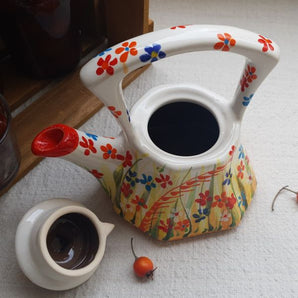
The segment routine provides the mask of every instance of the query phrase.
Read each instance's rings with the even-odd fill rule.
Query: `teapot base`
[[[140,156],[126,172],[120,167],[116,168],[109,177],[107,175],[99,178],[100,182],[110,196],[115,211],[127,221],[151,237],[159,240],[172,241],[230,229],[238,225],[242,219],[254,195],[256,188],[256,180],[247,155],[242,145],[237,146],[233,145],[227,155],[227,159],[221,162],[219,161],[210,168],[192,169],[177,171],[156,164],[152,165],[152,161],[146,162],[146,157]],[[111,185],[116,186],[115,193],[111,191]]]

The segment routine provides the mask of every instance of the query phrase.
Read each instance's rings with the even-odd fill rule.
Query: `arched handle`
[[[102,100],[112,113],[120,122],[128,137],[131,131],[129,115],[123,96],[122,87],[122,81],[125,76],[132,71],[147,64],[175,55],[188,52],[201,51],[220,51],[236,53],[247,57],[238,87],[235,93],[232,104],[236,115],[241,118],[255,91],[279,60],[279,47],[271,40],[261,35],[245,30],[229,26],[211,25],[189,25],[187,26],[178,26],[146,34],[136,37],[112,47],[101,53],[86,64],[82,69],[80,74],[83,82],[89,90]]]

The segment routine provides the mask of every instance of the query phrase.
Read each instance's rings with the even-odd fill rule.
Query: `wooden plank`
[[[105,0],[106,29],[109,45],[113,45],[128,39],[148,32],[149,6],[149,0],[127,0],[123,1],[115,0]]]
[[[154,30],[154,21],[151,19],[149,19],[148,24],[147,32],[145,33],[153,32]]]
[[[153,27],[151,31],[149,23],[153,20],[150,20],[149,17],[149,0],[143,0],[143,27],[142,34],[144,34],[153,31]]]

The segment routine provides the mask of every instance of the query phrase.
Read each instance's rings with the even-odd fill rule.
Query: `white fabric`
[[[6,194],[0,198],[0,297],[298,297],[298,208],[294,194],[284,192],[277,201],[275,211],[271,212],[271,202],[279,188],[287,184],[298,191],[298,160],[297,156],[298,138],[297,120],[298,104],[297,96],[298,41],[297,37],[298,19],[298,1],[290,0],[242,1],[150,0],[150,16],[155,22],[155,30],[182,24],[222,24],[236,26],[260,33],[271,38],[281,46],[281,61],[257,91],[243,119],[242,140],[248,152],[258,180],[257,192],[239,227],[229,231],[170,243],[153,241],[115,214],[109,201],[97,181],[83,170],[62,160],[47,159],[42,162]],[[88,282],[75,289],[59,293],[45,290],[34,285],[24,276],[16,262],[14,246],[14,237],[18,222],[27,210],[40,201],[55,197],[66,197],[80,202],[95,212],[100,219],[117,225],[107,240],[107,249],[100,267]],[[145,92],[157,84],[187,82],[198,83],[230,98],[238,82],[244,59],[238,56],[214,52],[210,53],[196,53],[172,57],[155,64],[124,91],[130,106]],[[132,265],[134,261],[130,248],[130,239],[134,236],[136,254],[149,256],[158,268],[155,273],[154,280],[140,281],[133,274]],[[121,130],[105,108],[84,125],[81,129],[101,135],[115,135]]]

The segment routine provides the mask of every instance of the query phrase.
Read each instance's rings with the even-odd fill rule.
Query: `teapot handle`
[[[201,51],[219,51],[235,53],[245,56],[246,60],[242,74],[232,102],[232,107],[237,117],[241,118],[255,91],[279,60],[279,46],[269,39],[256,33],[234,27],[215,25],[190,25],[186,26],[178,26],[138,36],[107,49],[88,62],[81,70],[81,79],[88,89],[101,99],[111,112],[119,121],[128,137],[131,131],[129,113],[126,106],[122,90],[122,80],[129,73],[147,64],[175,55],[188,52]]]

